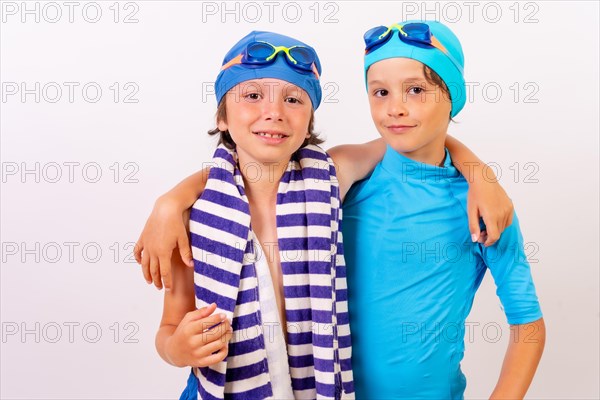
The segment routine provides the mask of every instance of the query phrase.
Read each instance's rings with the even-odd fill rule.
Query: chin
[[[280,163],[284,162],[287,163],[291,157],[291,155],[288,155],[287,152],[278,152],[274,151],[274,152],[267,151],[265,152],[261,152],[255,155],[254,160],[262,164],[267,164]]]
[[[421,146],[413,140],[406,138],[395,136],[390,137],[389,135],[382,135],[386,143],[395,150],[400,153],[409,153],[418,150]]]

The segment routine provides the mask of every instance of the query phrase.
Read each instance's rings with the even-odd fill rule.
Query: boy
[[[493,246],[487,247],[472,242],[468,228],[466,208],[467,183],[454,166],[444,143],[449,122],[465,105],[464,57],[459,41],[448,28],[437,22],[407,22],[373,29],[366,33],[365,74],[372,118],[387,145],[386,154],[369,177],[353,186],[345,199],[343,231],[348,272],[350,324],[352,328],[353,366],[357,398],[404,398],[461,399],[467,382],[459,367],[464,351],[464,325],[476,292],[487,268],[491,271],[509,323],[515,326],[499,380],[491,398],[523,398],[531,381],[543,350],[545,333],[543,320],[523,247],[517,216]]]

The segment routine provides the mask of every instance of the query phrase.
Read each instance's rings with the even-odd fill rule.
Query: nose
[[[274,121],[282,121],[283,115],[283,100],[278,96],[274,96],[270,98],[263,102],[263,115],[265,120]]]
[[[400,94],[396,96],[389,96],[389,98],[387,110],[388,116],[397,118],[398,117],[405,116],[409,113],[406,107],[405,100]]]

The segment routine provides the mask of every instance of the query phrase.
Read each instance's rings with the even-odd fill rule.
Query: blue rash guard
[[[352,334],[354,379],[357,399],[395,399],[399,398],[462,399],[467,380],[459,368],[464,352],[465,321],[471,309],[474,297],[487,269],[491,272],[509,324],[522,324],[536,321],[542,316],[523,246],[523,241],[516,215],[497,243],[487,248],[480,244],[471,242],[466,207],[468,184],[453,165],[447,150],[443,168],[415,162],[398,153],[388,146],[385,156],[369,177],[353,186],[345,199],[343,230],[349,292],[348,302]]]

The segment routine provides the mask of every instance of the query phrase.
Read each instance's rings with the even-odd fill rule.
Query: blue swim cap
[[[373,64],[379,61],[390,58],[408,58],[416,60],[426,65],[438,74],[448,88],[452,102],[451,118],[455,116],[464,108],[466,100],[466,90],[463,72],[464,64],[464,57],[461,45],[457,37],[448,27],[437,21],[405,21],[398,24],[402,26],[412,23],[420,23],[428,25],[432,36],[437,39],[449,54],[445,54],[442,50],[434,47],[416,44],[413,42],[400,40],[398,31],[394,30],[387,34],[394,35],[380,47],[376,47],[365,55],[364,65],[365,77],[365,83],[367,83],[367,70]]]
[[[286,55],[282,50],[276,56],[272,63],[251,65],[242,63],[236,63],[220,72],[215,82],[215,89],[218,103],[220,103],[224,95],[237,84],[248,80],[264,78],[271,78],[284,80],[301,88],[307,92],[312,103],[313,109],[317,109],[321,102],[322,92],[319,80],[314,72],[304,71],[291,67],[286,59]],[[244,37],[231,48],[224,58],[222,65],[225,65],[241,55],[249,44],[255,42],[266,42],[276,47],[281,46],[289,47],[296,46],[306,47],[314,51],[313,48],[300,41],[293,38],[272,32],[254,31]],[[321,76],[321,66],[317,55],[314,64],[318,75]]]

